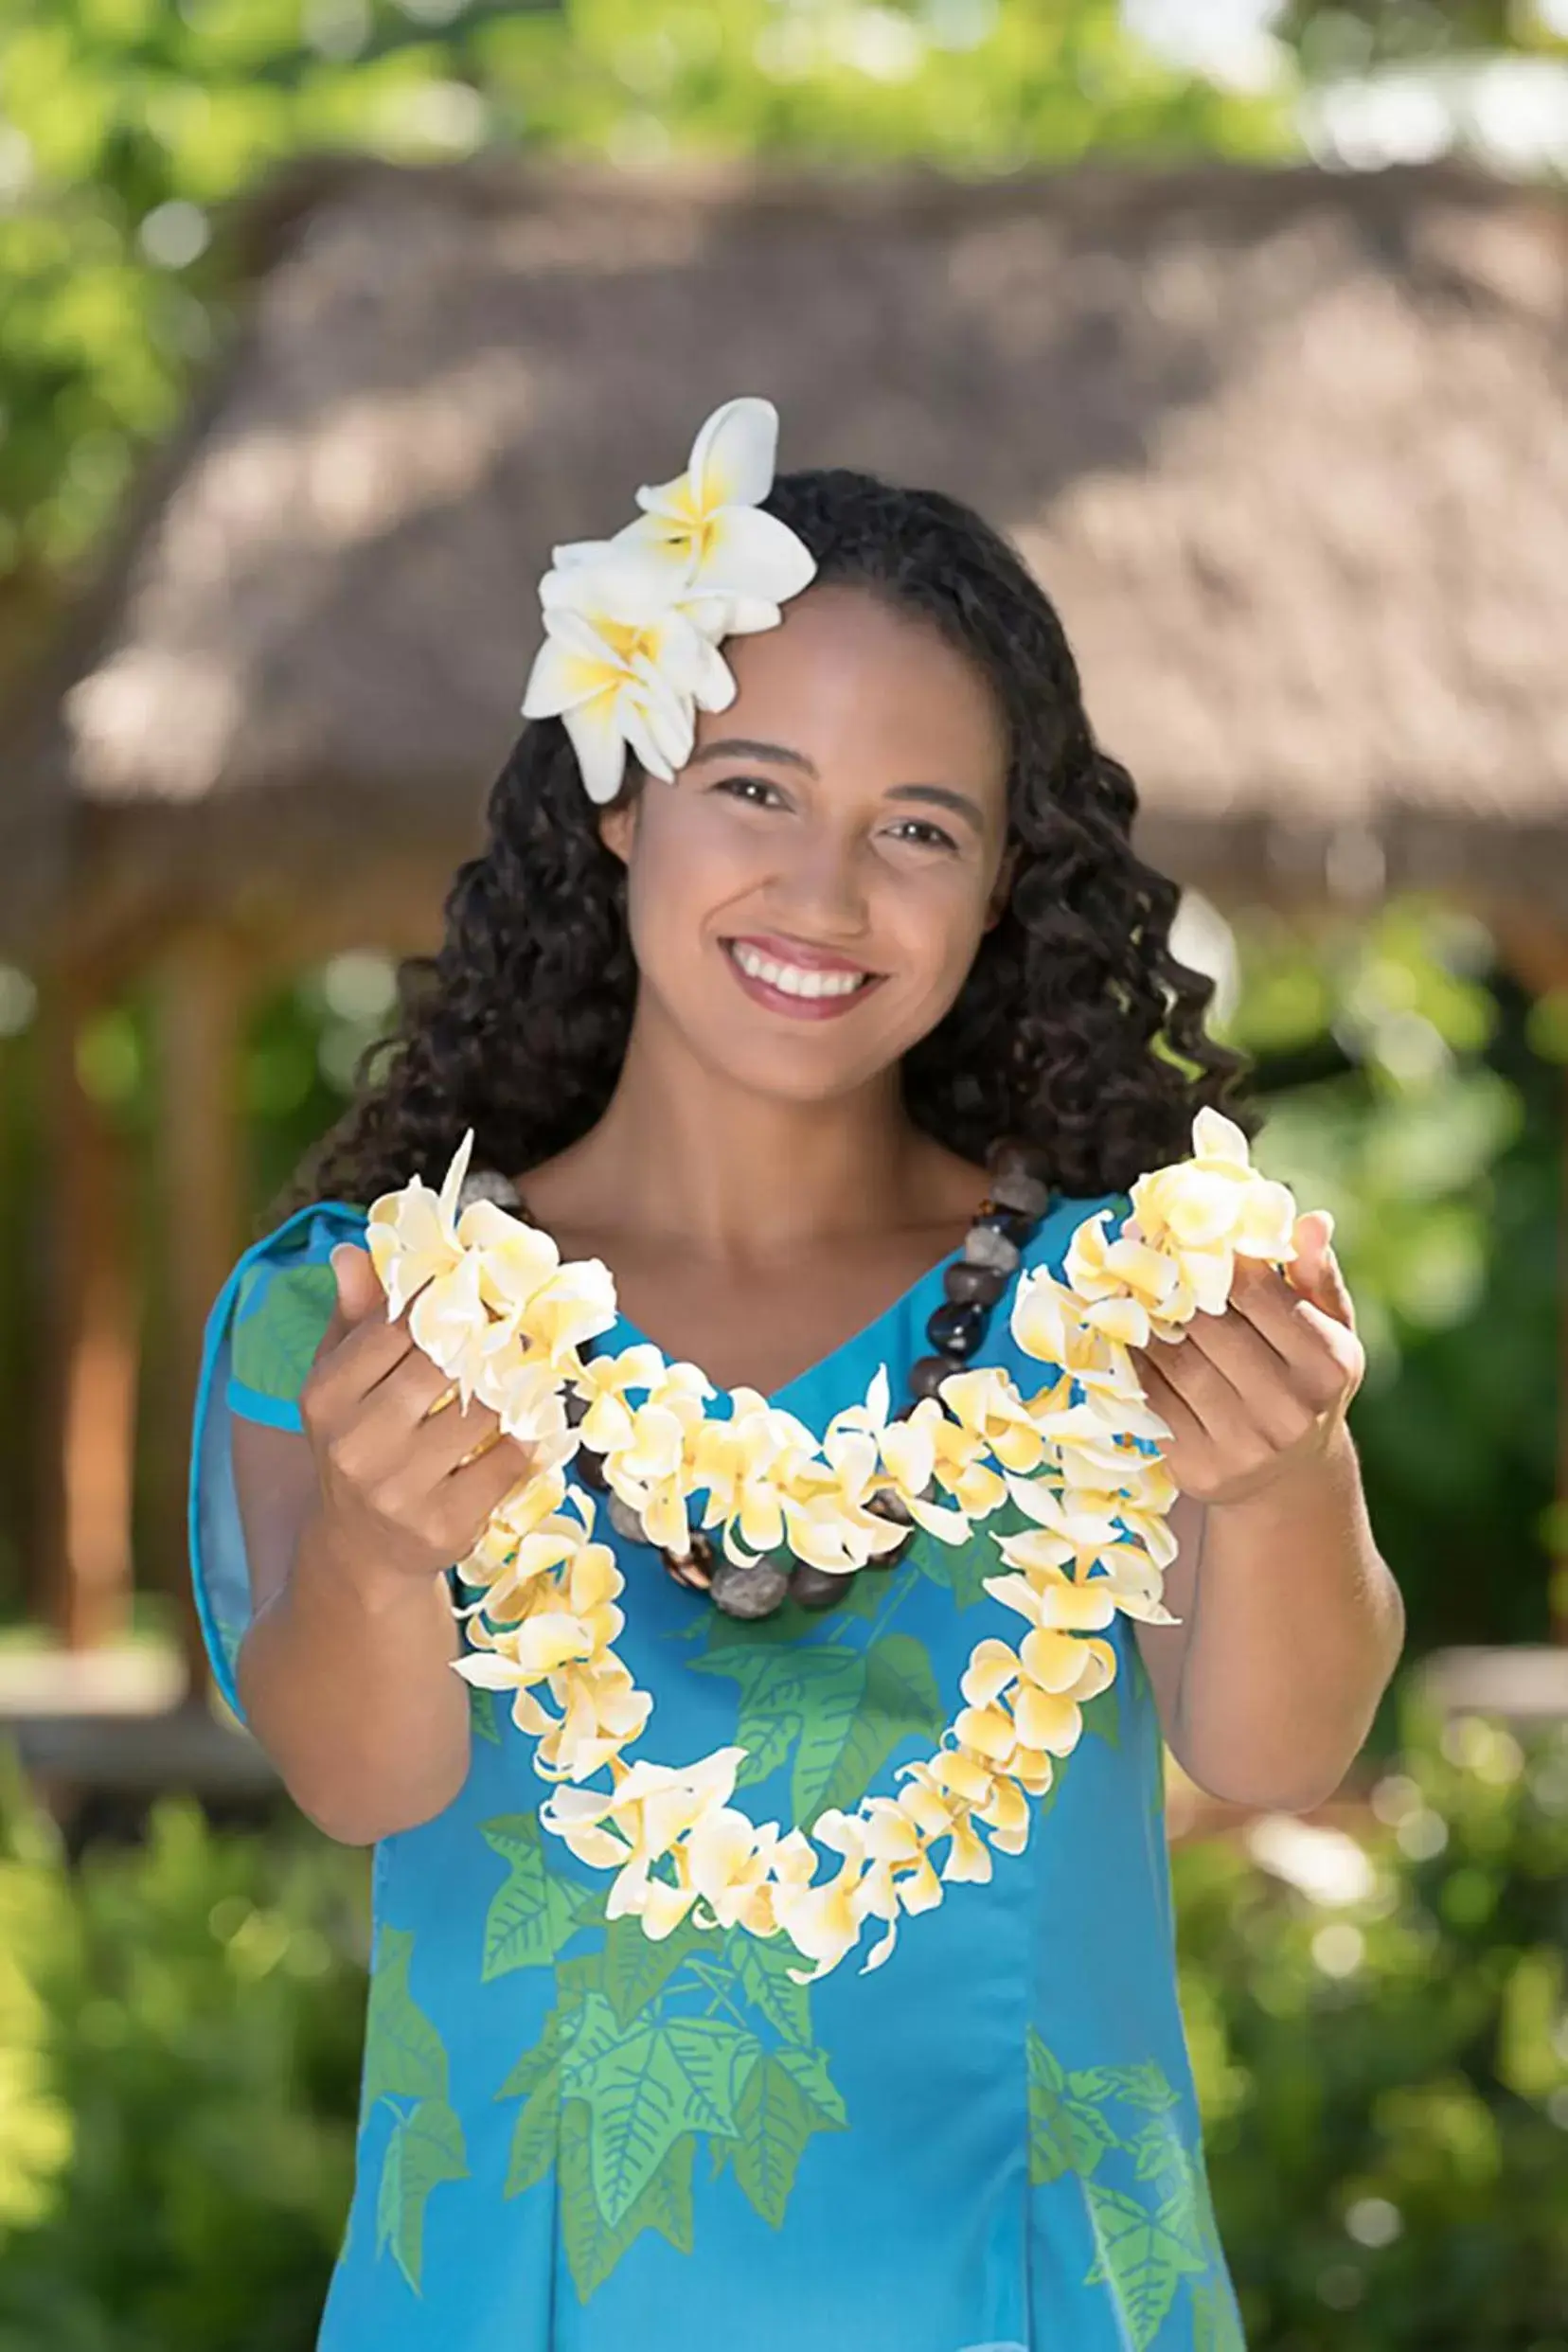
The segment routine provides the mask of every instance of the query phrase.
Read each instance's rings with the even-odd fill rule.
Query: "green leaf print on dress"
[[[437,2184],[469,2177],[463,2131],[449,2100],[448,2060],[438,2033],[414,1999],[408,1983],[414,1938],[408,1932],[383,1927],[378,1937],[368,1999],[363,2102],[365,2117],[377,2104],[385,2104],[392,2115],[392,2129],[383,2154],[377,2199],[377,2254],[390,2253],[413,2291],[420,2292],[425,2206]]]
[[[652,2227],[684,2251],[692,2245],[691,2169],[699,2141],[706,2141],[713,2169],[732,2168],[741,2193],[774,2227],[779,2226],[803,2149],[813,2132],[842,2130],[847,2118],[823,2052],[811,2043],[809,1992],[784,1973],[790,1959],[739,1931],[722,1935],[686,1923],[661,1943],[650,1940],[634,1918],[604,1923],[601,1892],[556,1871],[535,1821],[531,1859],[519,1816],[484,1824],[487,1842],[508,1862],[506,1929],[513,1966],[554,1966],[556,1998],[539,2042],[520,2057],[494,2095],[521,2100],[503,2194],[518,2196],[556,2172],[565,2254],[578,2293],[586,2302],[642,2232]],[[566,1920],[565,1943],[583,1933],[583,1950],[550,1949]]]
[[[851,2119],[813,2031],[811,1989],[790,1974],[801,1965],[793,1946],[684,1922],[665,1940],[650,1939],[637,1918],[604,1921],[605,1884],[586,1887],[530,1813],[482,1822],[481,1834],[506,1870],[490,1898],[477,1967],[486,1981],[516,1968],[551,1967],[556,1996],[538,2041],[518,2057],[493,2095],[517,2102],[504,2195],[514,2198],[554,2178],[565,2255],[579,2300],[589,2299],[647,2229],[687,2251],[693,2239],[692,2163],[704,2155],[713,2179],[725,2175],[769,2226],[779,2230],[814,2136],[844,2131]],[[686,1669],[734,1685],[742,1785],[788,1770],[792,1818],[808,1825],[829,1806],[854,1807],[901,1747],[936,1739],[948,1713],[925,1643],[891,1622],[920,1579],[949,1589],[959,1613],[986,1598],[982,1578],[999,1568],[991,1534],[956,1553],[924,1537],[912,1546],[905,1573],[856,1578],[853,1600],[828,1619],[790,1607],[759,1624],[709,1613],[680,1638],[698,1647]],[[1035,2178],[1093,2174],[1102,2158],[1130,2145],[1103,2111],[1107,2098],[1135,2099],[1138,2082],[1078,2083],[1051,2067],[1042,2043],[1030,2058]],[[1085,1724],[1116,1745],[1117,1722],[1094,1725],[1095,1702]]]
[[[829,1644],[790,1650],[772,1646],[733,1645],[714,1656],[693,1660],[691,1670],[734,1679],[740,1694],[737,1743],[749,1751],[738,1777],[739,1785],[752,1785],[792,1761],[791,1819],[808,1829],[824,1810],[856,1805],[895,1748],[913,1734],[935,1741],[946,1718],[925,1647],[908,1635],[894,1632],[857,1648]]]
[[[336,1281],[330,1261],[279,1266],[261,1260],[250,1266],[241,1279],[234,1312],[231,1345],[231,1370],[235,1381],[255,1394],[290,1405],[297,1400],[336,1303]]]
[[[1109,2285],[1134,2352],[1157,2352],[1167,2319],[1185,2304],[1185,2332],[1167,2341],[1193,2343],[1196,2352],[1245,2352],[1228,2300],[1216,2281],[1223,2277],[1222,2259],[1202,2160],[1184,2134],[1179,2094],[1155,2061],[1066,2071],[1032,2026],[1028,2033],[1029,2174],[1032,2186],[1045,2188],[1072,2174],[1080,2182],[1097,2252],[1084,2285]]]
[[[508,1863],[508,1876],[489,1905],[485,1928],[482,1978],[486,1982],[515,1969],[549,1963],[588,1915],[603,1915],[601,1892],[547,1873],[543,1832],[536,1814],[497,1817],[482,1825],[487,1843]]]
[[[771,2227],[779,2228],[811,2139],[846,2129],[848,2118],[826,2054],[813,2040],[810,1989],[789,1974],[800,1963],[793,1948],[685,1922],[662,1942],[649,1938],[636,1918],[604,1921],[604,1892],[561,1870],[535,1815],[506,1815],[480,1825],[486,1842],[508,1869],[490,1904],[479,1968],[487,1979],[512,1968],[552,1966],[557,1997],[538,2043],[519,2057],[494,2095],[519,2101],[504,2193],[520,2196],[555,2173],[565,2254],[579,2299],[586,2302],[646,2229],[688,2251],[692,2242],[692,2165],[704,2143],[712,2174],[731,2173],[738,2191]],[[775,1630],[712,1617],[705,1655],[690,1664],[736,1684],[740,1739],[769,1771],[790,1761],[800,1810],[811,1819],[829,1803],[853,1804],[906,1737],[935,1737],[943,1716],[926,1648],[911,1636],[878,1630],[898,1593],[890,1578],[875,1593],[877,1610],[827,1629],[819,1617]]]

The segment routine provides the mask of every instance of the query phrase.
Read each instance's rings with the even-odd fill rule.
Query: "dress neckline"
[[[932,1304],[939,1303],[941,1281],[949,1265],[961,1256],[963,1243],[935,1260],[869,1320],[773,1390],[763,1393],[768,1405],[792,1411],[796,1396],[839,1371],[852,1355],[870,1350],[881,1334],[918,1314],[923,1325],[930,1294],[938,1294]],[[679,1360],[629,1317],[619,1303],[618,1289],[615,1321],[596,1344],[613,1353],[634,1345],[653,1345],[668,1363]],[[497,1179],[511,1193],[512,1204],[526,1221],[547,1232],[529,1208],[520,1187],[510,1178]],[[1035,1230],[1036,1243],[1060,1206],[1062,1196],[1054,1189]],[[996,1306],[998,1310],[1005,1309],[1025,1263],[1022,1254]],[[339,1203],[353,1216],[365,1221],[368,1212]],[[866,1383],[877,1369],[873,1363]],[[311,1207],[335,1205],[317,1203]]]
[[[816,1384],[840,1369],[847,1358],[868,1348],[888,1328],[923,1310],[927,1293],[939,1291],[947,1268],[962,1251],[950,1251],[921,1272],[906,1288],[861,1327],[770,1392],[761,1392],[768,1406],[790,1410],[795,1394]],[[613,1353],[633,1345],[654,1345],[667,1362],[679,1360],[626,1315],[617,1303],[616,1323],[597,1344]]]

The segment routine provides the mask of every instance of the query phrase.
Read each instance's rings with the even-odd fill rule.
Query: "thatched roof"
[[[266,260],[233,355],[151,492],[134,542],[74,648],[57,721],[27,772],[78,808],[93,892],[127,918],[192,886],[220,900],[274,874],[301,895],[389,839],[424,860],[461,855],[510,737],[537,628],[536,584],[552,543],[618,525],[635,484],[675,471],[702,415],[737,390],[765,390],[784,413],[783,464],[847,462],[958,492],[1012,532],[1064,610],[1100,734],[1140,778],[1150,853],[1195,879],[1249,884],[1450,878],[1568,896],[1568,207],[1449,166],[1362,177],[1214,169],[949,182],[625,176],[490,160],[423,172],[347,164],[285,179],[258,212]]]

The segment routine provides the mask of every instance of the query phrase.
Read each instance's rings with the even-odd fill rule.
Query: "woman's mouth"
[[[723,941],[724,951],[742,988],[757,1002],[790,1018],[812,1020],[830,1019],[849,1010],[883,976],[832,955],[778,941],[740,938]]]

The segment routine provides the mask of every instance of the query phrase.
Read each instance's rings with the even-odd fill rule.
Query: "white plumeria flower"
[[[1029,1537],[1042,1562],[1055,1567],[1071,1565],[1083,1573],[1096,1565],[1104,1554],[1123,1540],[1118,1524],[1121,1496],[1091,1486],[1066,1485],[1059,1488],[1042,1478],[1027,1480],[1009,1476],[1007,1482],[1008,1493],[1041,1531],[1039,1538]],[[1000,1539],[1005,1558],[1007,1542],[1026,1540],[1024,1536]]]
[[[513,1718],[519,1728],[536,1739],[535,1770],[544,1780],[582,1782],[618,1759],[623,1750],[641,1737],[652,1709],[651,1696],[638,1689],[627,1668],[614,1656],[598,1656],[580,1663],[570,1663],[548,1678],[549,1694],[561,1713],[555,1717],[528,1691],[519,1691],[513,1704]]]
[[[686,1427],[678,1413],[650,1401],[629,1412],[625,1432],[605,1452],[605,1471],[614,1489],[633,1507],[638,1509],[650,1489],[679,1478],[685,1458]]]
[[[894,1799],[874,1796],[864,1801],[862,1830],[865,1865],[860,1898],[866,1915],[883,1920],[887,1931],[868,1954],[861,1973],[868,1973],[883,1965],[894,1950],[900,1911],[915,1915],[935,1907],[942,1899],[942,1887],[928,1852],[928,1842],[907,1811]]]
[[[935,1399],[923,1399],[912,1415],[889,1419],[890,1387],[886,1367],[880,1365],[863,1404],[843,1409],[829,1423],[821,1450],[860,1504],[869,1499],[873,1472],[880,1464],[880,1479],[906,1508],[915,1523],[951,1544],[965,1541],[970,1531],[967,1517],[934,1501],[937,1458],[937,1432],[947,1419]],[[873,1552],[893,1548],[903,1538],[893,1522],[895,1531],[890,1541],[873,1540]]]
[[[414,1299],[408,1314],[409,1332],[416,1345],[458,1385],[464,1407],[472,1399],[484,1369],[485,1345],[490,1324],[480,1293],[477,1259],[465,1251],[448,1272],[433,1274]]]
[[[996,1462],[1011,1471],[1025,1472],[1037,1470],[1045,1454],[1045,1443],[1032,1415],[1007,1374],[996,1366],[955,1372],[941,1382],[941,1399],[964,1429],[982,1440]]]
[[[1017,1649],[991,1636],[978,1643],[959,1685],[968,1702],[953,1723],[955,1738],[1006,1771],[1018,1748],[1057,1756],[1069,1755],[1082,1735],[1081,1706],[1115,1679],[1115,1654],[1109,1642],[1083,1637],[1081,1624],[1110,1624],[1115,1609],[1108,1595],[1095,1594],[1092,1613],[1081,1598],[1093,1589],[1061,1578],[1042,1590],[1028,1583],[1042,1613]],[[1008,1578],[987,1579],[988,1590],[1006,1600]],[[1022,1607],[1024,1596],[1018,1593],[1010,1605]]]
[[[1137,1452],[1138,1442],[1153,1443],[1170,1434],[1166,1424],[1144,1401],[1140,1391],[1126,1399],[1086,1398],[1080,1401],[1071,1400],[1071,1380],[1066,1379],[1030,1400],[1027,1409],[1048,1456],[1058,1456],[1061,1475],[1071,1482],[1109,1486],[1138,1480],[1143,1463],[1158,1461],[1157,1455]]]
[[[900,1770],[905,1783],[897,1801],[928,1840],[947,1839],[949,1847],[939,1875],[944,1881],[985,1884],[992,1876],[992,1854],[973,1825],[989,1809],[1000,1809],[999,1791],[1003,1784],[992,1759],[959,1747],[940,1747],[928,1761],[920,1760]]]
[[[577,1372],[577,1347],[612,1327],[615,1318],[615,1284],[607,1267],[596,1258],[562,1265],[553,1238],[488,1202],[478,1202],[466,1210],[457,1231],[477,1265],[479,1291],[491,1320],[484,1350],[498,1361],[490,1384],[494,1389],[517,1363]]]
[[[473,1131],[470,1128],[454,1154],[438,1192],[432,1192],[417,1175],[400,1191],[381,1196],[370,1207],[365,1235],[366,1246],[386,1295],[388,1319],[395,1321],[402,1314],[410,1299],[430,1280],[452,1274],[464,1254],[457,1234],[458,1199],[473,1144]]]
[[[470,1627],[470,1637],[481,1649],[494,1649],[501,1660],[472,1670],[469,1658],[453,1662],[465,1678],[496,1688],[531,1684],[571,1662],[589,1660],[608,1650],[625,1624],[615,1600],[625,1585],[609,1546],[592,1540],[593,1505],[589,1497],[572,1494],[577,1515],[532,1513],[521,1503],[512,1506],[511,1521],[519,1529],[514,1559],[504,1566],[483,1605],[487,1614],[501,1619],[499,1630],[480,1622]],[[554,1480],[547,1475],[537,1482],[545,1503],[554,1495]]]
[[[624,1621],[613,1599],[623,1586],[608,1546],[580,1544],[570,1557],[569,1582],[563,1587],[545,1577],[525,1586],[517,1596],[521,1613],[515,1622],[492,1630],[479,1620],[470,1627],[470,1637],[478,1647],[453,1662],[454,1669],[472,1684],[492,1689],[526,1687],[571,1662],[590,1660],[616,1637]]]
[[[1207,1106],[1194,1118],[1192,1157],[1140,1179],[1131,1193],[1131,1220],[1139,1236],[1158,1251],[1168,1252],[1192,1288],[1201,1311],[1222,1313],[1228,1300],[1236,1255],[1289,1263],[1296,1255],[1293,1240],[1294,1204],[1286,1186],[1265,1179],[1252,1167],[1246,1136],[1235,1123]]]
[[[952,1545],[967,1541],[971,1518],[988,1516],[1007,1496],[1000,1477],[986,1466],[987,1441],[979,1431],[949,1414],[937,1397],[924,1398],[902,1419],[887,1420],[888,1391],[884,1367],[878,1373],[864,1405],[839,1415],[837,1425],[876,1434],[885,1479],[918,1526]],[[951,1506],[933,1499],[937,1488],[954,1497]],[[946,1399],[950,1381],[942,1381],[940,1395]]]
[[[547,575],[541,589],[546,635],[528,680],[521,710],[528,718],[560,717],[572,741],[589,795],[599,806],[614,802],[623,784],[628,746],[648,773],[670,782],[690,757],[694,739],[694,705],[722,710],[734,699],[735,680],[715,647],[669,599],[668,581],[652,563],[623,560]]]
[[[773,485],[778,420],[771,402],[746,398],[724,404],[701,428],[686,475],[636,493],[643,513],[611,539],[559,545],[540,591],[547,634],[524,694],[523,712],[527,718],[561,717],[572,739],[590,797],[603,805],[622,788],[628,746],[647,772],[669,782],[691,757],[695,708],[721,712],[735,699],[735,678],[717,648],[722,637],[777,626],[783,601],[800,593],[815,576],[816,562],[795,532],[760,508]]]
[[[1125,1275],[1106,1270],[1103,1260],[1106,1244],[1103,1227],[1110,1211],[1101,1211],[1079,1226],[1070,1244],[1066,1266],[1069,1283],[1061,1283],[1043,1268],[1025,1274],[1020,1283],[1010,1320],[1013,1337],[1028,1355],[1052,1365],[1079,1384],[1092,1403],[1107,1406],[1125,1398],[1136,1401],[1141,1392],[1126,1348],[1148,1344],[1149,1315],[1144,1300],[1124,1294]],[[1142,1271],[1140,1258],[1130,1260],[1130,1272]]]
[[[1162,1577],[1146,1548],[1137,1541],[1113,1538],[1097,1547],[1094,1536],[1080,1544],[1041,1526],[998,1539],[998,1550],[1007,1567],[1019,1573],[985,1579],[986,1589],[1006,1605],[1021,1612],[1038,1625],[1062,1625],[1078,1630],[1103,1629],[1117,1610],[1150,1623],[1174,1624],[1161,1600]],[[1076,1523],[1080,1535],[1107,1520],[1084,1518]]]
[[[1113,1241],[1104,1231],[1111,1213],[1105,1209],[1085,1221],[1074,1235],[1063,1268],[1070,1294],[1078,1302],[1077,1314],[1096,1337],[1126,1346],[1147,1347],[1150,1336],[1177,1338],[1201,1301],[1187,1268],[1187,1256],[1173,1256],[1125,1228]],[[1204,1270],[1204,1281],[1212,1285],[1213,1269]],[[1228,1254],[1222,1271],[1228,1286]],[[1077,1343],[1080,1349],[1090,1344],[1086,1339]],[[1068,1320],[1069,1345],[1074,1345]],[[1015,1333],[1025,1343],[1015,1322]]]
[[[573,1391],[587,1408],[578,1427],[582,1443],[602,1455],[626,1447],[633,1441],[634,1409],[628,1400],[631,1390],[650,1391],[663,1379],[666,1367],[662,1353],[650,1344],[639,1344],[614,1356],[592,1356],[572,1377]]]
[[[457,1204],[474,1139],[471,1128],[456,1149],[437,1194],[415,1178],[400,1193],[384,1195],[372,1205],[366,1227],[366,1246],[386,1294],[388,1320],[396,1320],[412,1306],[409,1320],[410,1336],[449,1377],[457,1381],[465,1406],[479,1386],[490,1327],[477,1258],[471,1245],[477,1203],[458,1215]]]
[[[871,1893],[864,1884],[867,1858],[864,1830],[859,1821],[834,1809],[822,1814],[813,1826],[812,1840],[842,1857],[839,1869],[824,1881],[813,1882],[816,1854],[798,1829],[780,1841],[774,1857],[774,1910],[777,1921],[802,1956],[815,1964],[809,1971],[788,1971],[795,1982],[809,1983],[830,1971],[859,1941]]]
[[[774,482],[779,421],[776,408],[764,399],[739,398],[721,406],[698,433],[686,472],[673,481],[637,491],[642,516],[618,534],[615,542],[650,551],[678,584],[684,600],[704,609],[704,624],[715,634],[747,633],[778,625],[780,605],[803,591],[815,576],[816,563],[799,537],[776,518],[760,510]]]
[[[970,1520],[987,1518],[1006,1500],[1007,1490],[1002,1474],[989,1466],[987,1441],[981,1434],[946,1415],[935,1399],[926,1399],[917,1406],[910,1421],[922,1424],[932,1439],[935,1456],[934,1475],[937,1486],[953,1497],[955,1510],[943,1511],[908,1504],[921,1524],[951,1541],[963,1541],[968,1535]]]
[[[722,1526],[725,1554],[742,1564],[781,1547],[786,1540],[785,1500],[818,1452],[813,1434],[797,1419],[750,1388],[733,1390],[730,1418],[704,1422],[696,1434],[689,1466],[692,1487],[707,1490],[704,1527]]]
[[[669,1854],[707,1811],[726,1807],[744,1749],[734,1747],[719,1750],[684,1772],[651,1763],[634,1763],[608,1795],[572,1787],[560,1789],[542,1808],[542,1817],[581,1861],[617,1871],[606,1906],[607,1917],[639,1915],[648,1934],[656,1941],[672,1931],[696,1898],[696,1887],[676,1888],[650,1877],[651,1865]]]
[[[540,1350],[544,1361],[558,1370],[576,1371],[578,1348],[612,1327],[617,1315],[613,1277],[601,1260],[589,1259],[563,1266],[531,1296],[522,1313],[521,1329],[532,1347]]]
[[[716,1806],[701,1815],[682,1841],[681,1862],[684,1878],[699,1900],[698,1923],[728,1929],[739,1924],[763,1936],[775,1933],[777,1924],[773,1906],[772,1862],[780,1838],[776,1824],[754,1825],[744,1812],[726,1806]]]
[[[543,1545],[530,1551],[542,1530],[551,1529],[567,1498],[564,1472],[558,1467],[526,1475],[493,1511],[472,1551],[457,1566],[465,1583],[488,1588],[481,1602],[471,1606],[499,1611],[505,1593],[562,1561],[585,1537],[583,1520],[567,1521]],[[580,1512],[583,1499],[574,1494],[573,1501]]]

